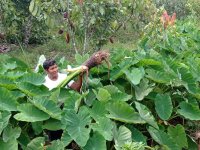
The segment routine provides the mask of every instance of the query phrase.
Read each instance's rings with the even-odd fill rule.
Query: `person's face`
[[[55,64],[51,66],[46,70],[48,75],[49,75],[49,77],[53,78],[57,78],[58,76],[58,66]]]

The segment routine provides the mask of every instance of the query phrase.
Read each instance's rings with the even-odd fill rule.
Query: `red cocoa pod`
[[[63,16],[64,18],[68,18],[68,13],[66,12],[64,12]]]

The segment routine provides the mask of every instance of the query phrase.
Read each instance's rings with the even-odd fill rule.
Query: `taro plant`
[[[154,45],[149,44],[151,39],[146,40],[146,46],[148,49],[139,48],[139,50],[127,51],[120,49],[114,49],[110,51],[110,68],[104,65],[90,69],[89,76],[86,76],[86,83],[81,94],[61,87],[50,91],[43,85],[44,78],[42,74],[36,74],[22,61],[3,55],[0,56],[1,61],[0,68],[0,104],[0,130],[1,134],[0,139],[0,145],[3,150],[11,149],[15,150],[20,149],[48,149],[61,150],[72,148],[87,150],[95,149],[100,150],[117,150],[170,149],[174,150],[189,149],[197,149],[197,144],[192,137],[191,130],[188,130],[188,123],[199,121],[200,119],[199,98],[199,74],[200,70],[199,66],[199,30],[189,22],[185,22],[171,31],[168,29],[168,41],[154,41]],[[54,131],[63,129],[62,137],[57,140],[49,141],[46,130]],[[84,63],[84,56],[76,57],[77,63]],[[108,68],[111,72],[108,78]],[[60,108],[60,104],[63,104],[63,109]]]

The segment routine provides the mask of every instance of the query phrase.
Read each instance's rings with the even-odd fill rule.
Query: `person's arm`
[[[82,72],[79,76],[77,81],[72,83],[71,87],[70,85],[69,87],[74,90],[80,92],[81,86],[82,88],[83,76],[83,72],[89,69],[88,68],[87,66],[79,66],[81,67],[74,68],[73,71],[78,69],[82,69]]]
[[[76,91],[80,92],[81,86],[82,88],[83,75],[81,75],[83,74],[79,75],[78,79],[75,83],[74,81],[70,87],[72,89]]]

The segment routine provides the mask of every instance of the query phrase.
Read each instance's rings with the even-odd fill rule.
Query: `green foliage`
[[[170,13],[168,14],[173,14],[175,12],[177,14],[178,18],[183,18],[189,15],[190,12],[187,6],[187,2],[191,0],[177,0],[173,1],[169,0],[154,0],[154,1],[158,8],[159,7],[164,6],[164,8]]]
[[[44,80],[44,76],[35,74],[26,64],[18,60],[5,55],[0,57],[2,62],[0,65],[0,92],[1,96],[0,101],[1,105],[0,110],[0,127],[1,137],[0,144],[1,148],[8,149],[8,145],[12,145],[15,150],[18,146],[22,149],[52,149],[59,150],[66,146],[76,143],[82,149],[112,149],[112,147],[116,149],[171,149],[175,150],[188,149],[198,146],[191,137],[191,133],[188,124],[192,121],[198,121],[200,114],[199,104],[200,94],[199,80],[200,66],[199,54],[200,44],[199,30],[197,25],[189,20],[182,21],[177,21],[176,27],[170,26],[164,29],[162,25],[157,22],[150,24],[145,36],[138,45],[138,49],[126,51],[121,49],[112,49],[110,52],[110,79],[107,74],[108,69],[105,65],[101,65],[97,68],[91,69],[88,77],[87,90],[80,93],[59,87],[51,91],[41,85]],[[44,130],[58,130],[62,129],[64,132],[60,140],[49,141],[52,145],[45,146],[46,140]],[[77,54],[77,64],[87,58]],[[61,102],[64,105],[62,109],[58,108]],[[63,58],[60,62],[64,65],[66,62]],[[151,145],[147,145],[149,140],[151,140]],[[9,136],[12,131],[12,136]]]
[[[2,28],[0,28],[0,33],[4,33],[7,42],[11,43],[26,42],[24,41],[28,36],[28,42],[31,43],[43,43],[48,37],[48,28],[44,23],[44,21],[40,20],[36,20],[36,18],[32,17],[28,10],[30,0],[19,0],[21,1],[15,0],[2,0],[0,3],[0,9],[1,14],[0,21],[2,25]]]
[[[164,120],[168,120],[171,115],[173,108],[172,102],[171,101],[171,97],[168,95],[161,94],[157,94],[155,100],[155,107],[156,111],[160,118]]]
[[[78,49],[81,49],[84,54],[91,44],[92,49],[98,50],[105,44],[109,41],[113,44],[113,39],[118,31],[123,27],[125,29],[127,25],[131,24],[134,28],[138,28],[142,29],[152,18],[153,11],[155,13],[155,8],[151,0],[146,0],[136,1],[138,0],[130,1],[131,0],[118,2],[116,1],[107,1],[103,0],[97,1],[59,1],[44,2],[40,1],[32,0],[29,6],[29,10],[33,16],[39,19],[43,19],[49,26],[57,28],[60,32],[65,34],[66,42],[67,44],[70,43],[72,44],[75,51],[78,52]],[[79,41],[79,44],[76,42]]]

